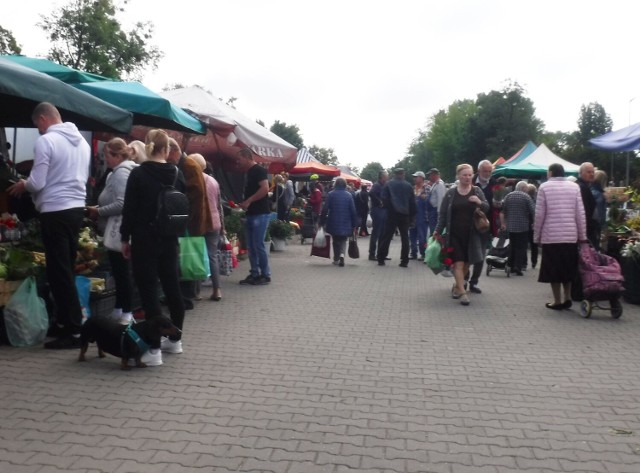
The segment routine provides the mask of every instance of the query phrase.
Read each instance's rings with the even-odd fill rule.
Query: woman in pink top
[[[578,242],[586,241],[586,228],[585,213],[579,186],[573,182],[565,179],[563,166],[559,164],[551,164],[548,171],[548,180],[540,186],[537,196],[535,211],[534,234],[534,243],[542,245],[542,258],[538,281],[551,284],[554,302],[546,303],[547,308],[555,310],[567,309],[571,307],[571,283],[577,277],[578,257]],[[565,298],[562,298],[561,288]]]
[[[206,162],[203,156],[199,154],[193,154],[188,156],[198,163],[203,170],[206,193],[212,218],[213,230],[204,234],[206,241],[210,264],[212,288],[212,293],[209,300],[217,301],[221,300],[220,278],[218,252],[219,254],[219,244],[221,235],[224,235],[224,217],[221,209],[220,188],[218,182],[210,175],[205,172],[206,166]]]

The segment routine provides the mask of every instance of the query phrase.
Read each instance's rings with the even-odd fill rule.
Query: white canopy
[[[561,158],[552,152],[545,144],[541,144],[538,148],[525,158],[513,165],[509,165],[508,163],[496,169],[493,174],[495,176],[518,177],[541,177],[545,175],[550,165],[556,163],[560,164],[564,167],[565,175],[577,175],[579,170],[579,166]]]

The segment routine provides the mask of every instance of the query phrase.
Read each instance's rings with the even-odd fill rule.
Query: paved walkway
[[[236,284],[247,274],[248,261],[223,281],[222,302],[200,301],[185,321],[184,354],[165,356],[165,366],[121,372],[116,358],[97,359],[95,346],[89,349],[90,363],[76,363],[77,352],[0,347],[0,473],[81,472],[85,473],[258,472],[310,473],[387,472],[499,473],[508,472],[640,472],[640,306],[625,305],[622,318],[614,321],[607,312],[598,311],[587,321],[574,310],[559,313],[543,308],[549,296],[549,286],[536,283],[536,270],[509,278],[497,271],[481,279],[482,295],[474,295],[468,308],[449,298],[451,279],[433,275],[422,263],[412,261],[408,269],[398,268],[399,242],[392,243],[390,264],[382,268],[365,259],[348,261],[343,269],[309,255],[310,246],[292,242],[285,252],[272,254],[273,284],[252,288]]]

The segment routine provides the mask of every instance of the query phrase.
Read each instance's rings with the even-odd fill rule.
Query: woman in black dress
[[[482,239],[473,222],[474,211],[479,208],[485,212],[490,208],[482,190],[472,184],[473,172],[472,166],[468,164],[460,164],[456,169],[458,185],[448,190],[444,197],[439,213],[439,220],[433,235],[437,238],[444,232],[444,248],[452,250],[448,255],[454,261],[452,266],[455,282],[451,292],[453,299],[460,299],[461,305],[469,305],[470,302],[464,286],[465,275],[468,273],[470,264],[474,264],[482,261],[483,257]]]

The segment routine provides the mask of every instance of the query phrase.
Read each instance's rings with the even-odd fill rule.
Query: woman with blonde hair
[[[145,144],[138,140],[134,140],[129,143],[130,155],[130,159],[133,160],[136,164],[140,164],[148,159],[146,153],[145,148]]]
[[[179,250],[178,237],[173,235],[162,235],[157,232],[154,226],[159,194],[165,186],[174,184],[179,191],[185,191],[176,166],[166,161],[169,151],[169,137],[165,131],[154,129],[149,131],[145,140],[148,159],[131,172],[126,189],[124,202],[122,223],[120,228],[123,256],[131,259],[134,277],[140,296],[146,319],[161,317],[162,313],[158,291],[159,279],[166,299],[173,324],[181,330],[183,325],[185,310],[179,284]],[[162,365],[161,342],[159,338],[151,343],[151,347],[142,360],[149,366]],[[173,353],[182,353],[181,335],[165,340],[162,346],[162,351]]]
[[[464,286],[465,277],[469,271],[469,265],[481,262],[484,256],[481,234],[476,229],[474,223],[474,212],[478,207],[485,213],[489,210],[489,205],[483,192],[479,187],[473,185],[473,167],[468,164],[459,164],[456,169],[458,184],[447,191],[443,199],[439,213],[439,220],[433,235],[438,239],[446,229],[444,237],[444,247],[452,249],[451,257],[453,261],[453,273],[456,281],[450,293],[454,299],[459,299],[462,305],[469,305],[470,301]]]
[[[212,293],[209,299],[215,301],[220,301],[222,297],[220,286],[220,279],[219,262],[218,258],[220,237],[224,234],[224,216],[221,205],[221,197],[219,184],[214,177],[206,173],[206,161],[201,154],[192,154],[186,157],[196,162],[202,171],[205,185],[206,195],[209,205],[209,209],[211,216],[212,227],[211,231],[207,231],[204,236],[206,241],[210,265],[211,277]]]
[[[87,207],[87,212],[90,218],[98,221],[98,227],[104,229],[107,225],[107,220],[121,217],[124,204],[126,185],[131,172],[137,165],[130,158],[130,151],[125,141],[120,138],[113,138],[104,146],[104,153],[107,166],[111,171],[107,178],[105,186],[98,198],[98,205],[93,207]],[[129,323],[132,319],[132,286],[129,261],[123,257],[122,251],[109,248],[107,253],[115,283],[116,291],[116,298],[112,317],[118,319],[123,323]],[[113,230],[119,232],[117,225]]]

